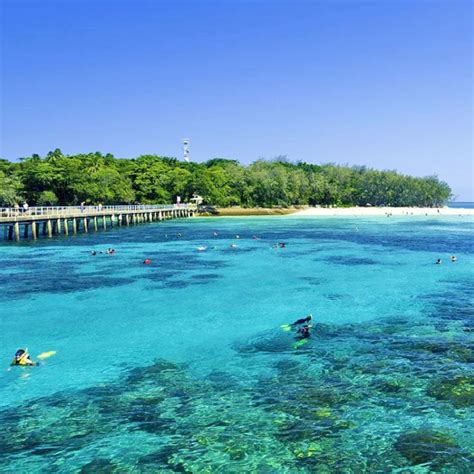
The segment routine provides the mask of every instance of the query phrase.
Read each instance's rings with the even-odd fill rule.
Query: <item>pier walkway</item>
[[[26,211],[16,208],[0,208],[0,234],[5,240],[36,239],[41,236],[66,235],[92,231],[105,230],[109,227],[134,225],[141,223],[171,219],[191,217],[197,213],[197,206],[190,204],[180,204],[178,205],[138,205],[98,206],[31,207]]]

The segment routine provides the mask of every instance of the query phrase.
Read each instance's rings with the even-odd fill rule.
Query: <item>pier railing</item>
[[[47,236],[75,234],[81,232],[98,231],[99,227],[105,231],[107,227],[122,226],[128,226],[143,223],[171,219],[191,217],[197,213],[197,206],[190,204],[176,204],[172,205],[129,205],[107,206],[100,205],[94,206],[58,206],[22,208],[17,207],[11,208],[0,208],[0,227],[3,231],[4,239],[19,241],[22,235],[24,239],[31,237],[34,241],[41,235]]]
[[[51,217],[59,216],[74,215],[79,213],[88,214],[98,214],[103,213],[108,214],[112,213],[140,211],[147,212],[168,210],[187,209],[194,208],[194,205],[186,204],[177,204],[173,205],[117,205],[111,206],[107,205],[85,206],[52,206],[30,207],[25,210],[24,208],[13,208],[15,207],[0,208],[0,217],[14,218],[17,217],[38,216]]]

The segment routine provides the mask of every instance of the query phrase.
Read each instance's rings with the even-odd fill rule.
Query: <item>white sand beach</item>
[[[387,216],[385,215],[394,216],[466,216],[464,215],[474,216],[474,209],[462,208],[450,208],[446,207],[434,208],[404,207],[360,207],[338,208],[327,208],[311,207],[309,208],[295,212],[292,216],[313,216],[328,217],[333,216],[337,217],[350,216]]]

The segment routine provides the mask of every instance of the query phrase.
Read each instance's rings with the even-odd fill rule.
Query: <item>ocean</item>
[[[474,202],[450,202],[449,204],[448,202],[448,207],[453,208],[458,208],[473,209],[474,207]]]
[[[474,322],[473,318],[474,218],[466,216],[440,217],[303,218],[292,217],[201,218],[154,223],[65,238],[0,245],[0,359],[3,367],[0,377],[0,471],[5,472],[254,472],[258,473],[335,472],[472,472],[474,460]],[[16,350],[27,346],[33,358],[44,351],[57,351],[37,367],[7,369]],[[309,314],[313,315],[310,338],[300,345],[296,329],[286,325]],[[117,253],[91,255],[112,247]]]

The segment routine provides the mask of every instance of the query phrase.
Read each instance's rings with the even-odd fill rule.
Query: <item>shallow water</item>
[[[151,224],[68,238],[0,246],[0,343],[2,363],[6,369],[15,351],[26,344],[33,356],[52,349],[58,352],[38,368],[5,370],[0,375],[0,470],[8,472],[130,472],[392,472],[471,472],[474,458],[474,324],[473,317],[474,219],[466,217],[344,218],[259,217],[194,219]],[[316,323],[310,343],[294,350],[294,334],[279,327],[311,312]],[[91,249],[102,250],[114,246],[117,255],[89,255]],[[276,242],[286,242],[286,248],[272,248]],[[459,261],[451,263],[448,257],[455,252]],[[142,265],[144,258],[152,258],[152,265]],[[443,265],[434,265],[436,258],[443,258]],[[195,250],[200,245],[208,246],[205,252]]]

